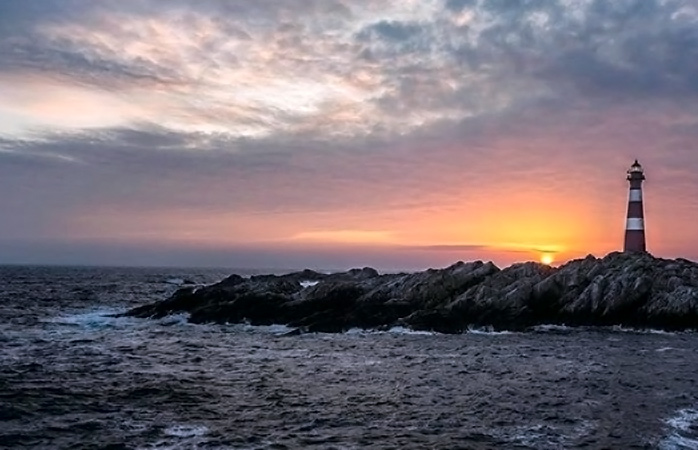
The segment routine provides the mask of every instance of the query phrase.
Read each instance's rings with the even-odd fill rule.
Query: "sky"
[[[459,260],[491,260],[501,266],[550,256],[556,264],[590,254],[598,256],[622,249],[628,193],[626,171],[637,157],[647,171],[644,193],[648,250],[658,257],[698,259],[698,2],[693,0],[175,0],[0,0],[0,264],[144,265],[338,269],[370,265],[387,271],[441,267]]]

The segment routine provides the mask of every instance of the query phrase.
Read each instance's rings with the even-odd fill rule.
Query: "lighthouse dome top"
[[[644,170],[636,159],[631,168],[627,172],[627,178],[635,188],[640,188],[640,183],[646,179],[644,174]]]
[[[628,173],[643,173],[644,171],[641,165],[638,161],[639,160],[635,160],[633,164],[629,170],[628,169]]]

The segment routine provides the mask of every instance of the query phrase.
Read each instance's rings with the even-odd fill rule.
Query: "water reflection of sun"
[[[545,253],[541,255],[540,259],[541,263],[545,264],[546,265],[551,265],[554,261],[554,257],[552,254],[548,253]]]

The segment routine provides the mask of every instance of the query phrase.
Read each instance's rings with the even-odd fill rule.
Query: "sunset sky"
[[[492,260],[500,266],[552,255],[556,264],[591,253],[600,256],[622,248],[628,190],[625,173],[636,157],[646,169],[645,198],[648,248],[655,256],[698,259],[698,2],[693,0],[168,0],[0,0],[0,263],[203,266],[336,269],[368,265],[387,270],[438,267],[460,260]]]

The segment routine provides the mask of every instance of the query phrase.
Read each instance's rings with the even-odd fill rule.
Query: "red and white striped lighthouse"
[[[627,179],[630,185],[625,237],[624,248],[624,252],[645,252],[646,248],[643,205],[642,194],[642,183],[645,179],[644,170],[636,159],[635,162],[627,172]]]

